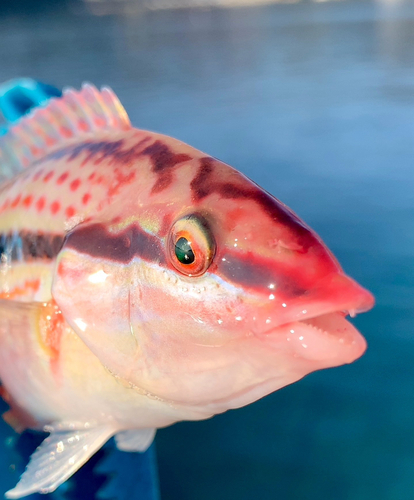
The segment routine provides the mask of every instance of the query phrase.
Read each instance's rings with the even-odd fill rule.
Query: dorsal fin
[[[50,99],[44,107],[37,107],[28,115],[24,117],[4,135],[0,139],[0,180],[11,177],[37,160],[63,146],[74,139],[89,138],[98,132],[107,131],[118,131],[129,130],[131,126],[127,113],[112,90],[104,86],[99,92],[94,86],[85,83],[80,91],[69,89],[64,90],[63,97]]]

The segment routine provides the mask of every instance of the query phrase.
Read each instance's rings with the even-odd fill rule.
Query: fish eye
[[[195,256],[190,243],[186,238],[180,237],[175,244],[175,254],[178,260],[183,264],[188,265],[192,264],[195,260]]]
[[[215,250],[215,242],[207,223],[204,218],[197,214],[193,214],[184,217],[176,221],[173,225],[170,232],[168,245],[169,249],[169,254],[172,265],[181,273],[188,276],[199,276],[205,273],[210,265],[214,256]]]

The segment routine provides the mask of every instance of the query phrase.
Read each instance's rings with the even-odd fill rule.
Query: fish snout
[[[261,317],[255,326],[255,335],[268,344],[270,348],[298,358],[316,363],[322,368],[352,362],[363,354],[366,348],[366,341],[358,331],[345,317],[349,315],[353,317],[358,313],[365,312],[373,307],[374,301],[372,294],[342,272],[329,274],[314,285],[313,289],[305,291],[302,295],[275,304],[273,310],[267,309],[265,317]]]
[[[277,289],[266,291],[266,299],[263,303],[263,307],[255,314],[253,330],[255,334],[264,334],[282,325],[293,322],[306,320],[330,313],[339,312],[344,316],[349,315],[353,317],[357,314],[370,310],[374,304],[374,297],[370,292],[342,272],[335,272],[327,275],[319,280],[310,288],[303,290],[298,294],[293,295],[280,292]]]

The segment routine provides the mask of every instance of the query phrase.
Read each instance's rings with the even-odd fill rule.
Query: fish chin
[[[268,370],[268,376],[223,400],[217,400],[208,405],[208,409],[216,413],[230,409],[235,409],[251,403],[285,386],[292,384],[310,373],[321,369],[333,367],[351,363],[360,357],[366,349],[366,341],[354,326],[346,320],[344,312],[334,312],[282,325],[258,337],[273,351],[273,369]]]
[[[265,334],[266,340],[272,348],[280,348],[281,344],[288,345],[294,355],[321,364],[317,369],[337,366],[355,361],[365,352],[367,344],[364,338],[358,331],[345,317],[345,313],[337,311],[285,324],[278,327]]]

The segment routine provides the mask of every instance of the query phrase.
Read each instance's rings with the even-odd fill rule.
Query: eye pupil
[[[195,256],[190,243],[185,237],[179,238],[175,244],[175,254],[179,262],[183,264],[191,264],[195,261]]]

